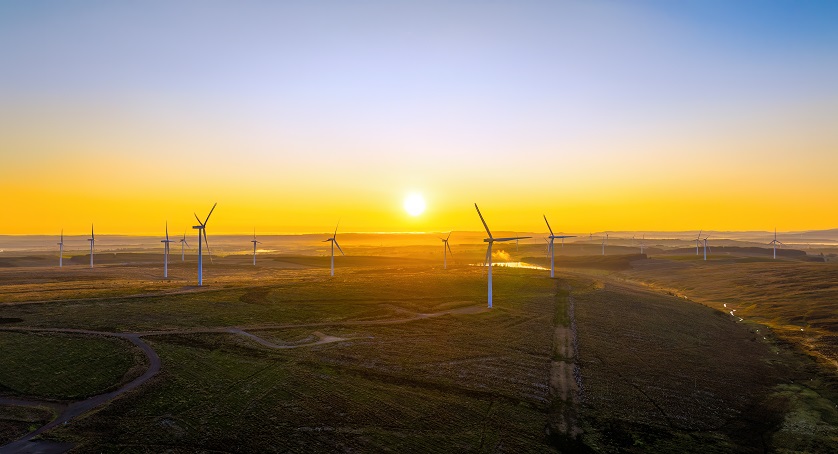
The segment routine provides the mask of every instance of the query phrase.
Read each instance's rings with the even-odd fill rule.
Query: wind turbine
[[[186,236],[185,231],[182,238],[180,241],[182,248],[182,262],[186,261],[185,260],[185,254],[184,245],[187,247],[189,247],[188,243],[186,240]]]
[[[546,238],[543,238],[546,244],[546,252],[548,259],[551,254],[551,245],[549,239],[545,237]]]
[[[212,261],[211,254],[206,234],[206,225],[217,204],[217,201],[213,206],[208,215],[203,223],[201,222],[196,213],[193,213],[199,225],[192,227],[198,230],[198,238],[199,242],[198,253],[198,273],[197,277],[198,281],[198,286],[202,286],[202,271],[203,267],[202,254],[202,233],[203,235],[203,239],[206,243],[208,252]]]
[[[642,254],[644,253],[645,241],[645,235],[644,233],[640,242],[640,253]]]
[[[338,222],[333,236],[322,242],[329,242],[331,243],[330,247],[331,251],[331,276],[334,276],[334,248],[336,244],[341,254],[345,256],[345,254],[339,245],[336,240],[336,235],[339,224]]]
[[[170,248],[170,244],[174,241],[169,239],[168,228],[166,221],[166,227],[165,231],[166,235],[165,239],[160,241],[164,244],[164,278],[168,278],[168,257]]]
[[[475,207],[489,237],[482,240],[488,244],[486,255],[486,259],[488,278],[488,307],[492,309],[492,264],[491,259],[493,243],[496,242],[502,242],[530,238],[532,237],[520,237],[496,238],[493,237],[476,203],[475,202]]]
[[[775,226],[774,238],[775,239],[768,244],[773,244],[773,258],[776,259],[776,250],[777,244],[783,245],[785,244],[777,240],[777,235],[776,228]]]
[[[699,247],[701,242],[701,238],[700,236],[703,231],[703,229],[701,229],[698,234],[695,240],[696,242],[696,255],[699,255]]]
[[[253,240],[250,241],[253,243],[253,264],[255,267],[256,263],[256,260],[257,244],[261,244],[261,242],[256,240],[255,229],[254,227],[254,231]]]
[[[61,242],[57,243],[59,246],[59,267],[63,267],[63,228],[61,231],[60,237],[60,241]]]
[[[547,225],[550,232],[549,240],[550,260],[551,265],[550,274],[551,278],[554,277],[554,239],[558,238],[562,239],[562,247],[563,245],[563,239],[572,237],[574,236],[562,235],[558,236],[554,234],[547,220],[546,215],[543,215],[545,222]]]
[[[602,239],[602,254],[604,257],[605,253],[605,247],[607,243],[608,238],[608,234],[607,231],[605,235]]]
[[[444,258],[444,269],[447,269],[447,252],[451,252],[453,258],[453,253],[450,248],[450,246],[448,242],[448,240],[453,232],[450,232],[448,236],[444,239],[440,237],[439,239],[443,242]]]
[[[93,228],[93,224],[91,224],[91,238],[87,239],[90,243],[90,268],[93,268],[93,258],[94,248],[95,238]]]
[[[709,235],[704,238],[703,237],[704,251],[704,259],[706,262],[707,258],[707,252],[708,248],[707,244],[707,240],[709,237]]]

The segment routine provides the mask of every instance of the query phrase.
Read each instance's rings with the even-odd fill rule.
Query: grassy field
[[[269,350],[243,337],[224,334],[149,335],[148,340],[163,359],[163,372],[140,392],[119,400],[92,416],[52,432],[49,436],[76,441],[80,448],[115,449],[174,447],[187,450],[258,452],[326,450],[447,452],[453,449],[518,452],[550,451],[544,435],[549,398],[549,372],[553,315],[557,303],[553,281],[518,270],[506,270],[498,280],[495,311],[415,318],[419,315],[479,304],[480,270],[450,276],[434,275],[417,270],[404,270],[400,273],[358,273],[334,285],[344,285],[340,301],[328,296],[334,289],[305,285],[274,288],[248,293],[224,294],[239,311],[248,312],[251,305],[265,306],[277,312],[268,321],[318,325],[251,331],[275,342],[302,341],[316,331],[357,340],[289,350]],[[203,311],[231,312],[230,306],[204,305]],[[286,306],[296,307],[291,316]],[[240,299],[249,294],[247,304]]]
[[[791,260],[779,260],[728,257],[722,256],[706,262],[687,257],[677,260],[664,257],[632,262],[632,270],[618,273],[620,277],[692,299],[729,314],[733,311],[733,316],[768,326],[780,337],[799,346],[838,372],[838,262],[814,263]]]
[[[89,270],[49,271],[27,281],[16,267],[1,270],[0,352],[13,352],[17,362],[1,371],[2,395],[65,398],[110,390],[144,370],[145,360],[127,341],[106,337],[12,331],[23,328],[68,328],[141,334],[162,360],[160,373],[138,388],[43,435],[49,439],[74,443],[78,452],[300,452],[323,451],[398,452],[578,452],[673,452],[828,451],[838,449],[837,377],[801,353],[783,336],[680,297],[682,289],[694,300],[701,296],[701,287],[677,287],[680,267],[705,270],[687,259],[663,261],[634,255],[564,259],[574,270],[551,280],[547,271],[507,268],[495,270],[495,308],[486,311],[486,278],[482,268],[459,265],[445,272],[420,260],[354,256],[354,267],[339,268],[336,278],[328,278],[327,258],[266,257],[256,269],[233,263],[213,266],[207,288],[185,286],[186,269],[174,269],[172,282],[150,281],[148,265],[104,265],[95,292],[73,293],[89,284]],[[0,434],[8,440],[51,417],[41,411],[0,405]],[[777,288],[802,300],[816,292],[815,281],[773,275]],[[46,285],[59,301],[40,303],[39,285]],[[60,365],[64,378],[45,367],[50,363]],[[42,367],[30,367],[26,358],[41,358]]]
[[[0,447],[34,430],[49,421],[55,416],[53,412],[45,408],[28,407],[20,406],[0,405]]]
[[[686,446],[692,452],[829,452],[838,449],[838,396],[835,378],[824,377],[813,361],[763,340],[764,334],[736,323],[723,313],[697,304],[624,286],[607,283],[603,285],[575,285],[573,294],[579,330],[579,348],[584,389],[582,410],[586,444],[601,452],[684,452]]]
[[[46,333],[0,332],[0,349],[3,353],[3,366],[0,370],[0,393],[12,395],[60,400],[78,400],[116,388],[121,382],[130,380],[136,373],[132,371],[136,362],[141,360],[129,342],[113,338]]]

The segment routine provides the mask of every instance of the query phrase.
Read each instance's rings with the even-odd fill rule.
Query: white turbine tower
[[[331,242],[330,248],[331,252],[331,270],[330,275],[334,277],[334,248],[337,244],[337,246],[342,255],[346,256],[345,255],[341,248],[336,240],[336,235],[339,224],[339,221],[335,230],[333,236],[322,242]]]
[[[254,227],[254,231],[253,240],[250,241],[253,243],[253,264],[255,267],[256,263],[256,260],[257,244],[261,244],[261,242],[256,240],[255,229]]]
[[[444,239],[440,237],[439,239],[443,242],[444,260],[444,269],[447,269],[447,252],[451,252],[453,258],[453,253],[450,248],[448,241],[450,237],[453,232],[450,232],[448,236]]]
[[[492,264],[491,259],[493,243],[496,242],[502,242],[529,238],[531,237],[519,237],[497,238],[493,237],[476,203],[475,202],[475,207],[489,237],[483,240],[484,242],[488,243],[486,255],[486,260],[488,276],[488,307],[492,309]]]
[[[160,241],[164,244],[164,278],[168,278],[168,257],[170,249],[170,244],[174,241],[169,239],[168,228],[166,221],[165,235],[166,233],[165,239]]]
[[[93,260],[94,248],[95,238],[93,228],[93,224],[91,224],[91,238],[87,239],[90,243],[90,268],[93,268]]]
[[[199,242],[198,253],[198,273],[197,278],[198,282],[197,286],[202,286],[202,272],[203,268],[202,253],[202,233],[204,242],[206,242],[209,255],[212,261],[211,253],[206,234],[206,225],[217,204],[217,201],[213,206],[208,215],[203,223],[201,222],[196,213],[193,213],[199,225],[192,227],[198,230],[198,238]]]
[[[551,270],[550,277],[554,277],[554,239],[559,238],[562,240],[562,248],[563,246],[563,239],[572,237],[574,236],[562,235],[558,236],[554,234],[547,220],[546,215],[543,215],[545,222],[547,225],[550,232],[549,241],[550,261],[551,267],[550,272]]]
[[[704,249],[703,254],[704,252],[704,259],[706,262],[707,258],[707,250],[708,252],[707,240],[709,237],[709,235],[704,238],[703,239],[703,243]]]
[[[608,234],[607,231],[605,235],[602,239],[602,254],[604,257],[605,253],[605,249],[607,242],[608,238]]]
[[[182,238],[180,241],[182,248],[182,262],[186,261],[185,260],[185,252],[184,245],[187,247],[189,247],[188,243],[186,240],[186,236],[185,231]]]
[[[773,259],[776,259],[776,252],[777,244],[783,245],[785,244],[777,240],[777,236],[776,227],[775,229],[774,236],[774,240],[769,243],[773,245]]]
[[[59,244],[58,242],[59,247],[59,267],[63,267],[63,228],[61,231]]]
[[[640,242],[640,253],[642,254],[644,253],[645,243],[645,234],[644,234]]]
[[[696,255],[699,255],[699,249],[701,241],[701,237],[700,236],[703,231],[703,229],[701,229],[698,234],[695,240],[696,242]]]

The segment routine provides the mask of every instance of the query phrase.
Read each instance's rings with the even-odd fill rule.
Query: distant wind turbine
[[[208,254],[210,254],[210,258],[212,261],[211,253],[206,233],[206,225],[212,213],[217,205],[217,201],[211,209],[204,222],[202,223],[195,212],[193,213],[199,225],[192,227],[198,231],[198,238],[199,242],[198,253],[198,274],[197,278],[198,282],[197,286],[202,286],[202,272],[203,268],[202,251],[202,234],[203,236],[203,241],[206,242]]]
[[[475,202],[475,207],[489,237],[483,240],[484,242],[488,243],[486,255],[486,259],[488,278],[488,307],[492,309],[492,264],[491,259],[493,243],[496,242],[502,242],[529,238],[531,237],[522,237],[494,238],[491,233],[476,203]]]
[[[59,244],[58,242],[59,247],[59,267],[63,267],[63,228],[61,231]]]
[[[707,258],[707,254],[708,250],[707,240],[709,237],[709,235],[703,238],[704,252],[704,259],[706,262]]]
[[[91,224],[91,238],[87,239],[90,243],[90,268],[93,268],[93,260],[95,237],[94,235],[93,224]]]
[[[185,231],[182,238],[180,241],[182,248],[182,262],[186,261],[185,260],[185,252],[184,245],[187,247],[189,247],[188,243],[186,240],[186,236]]]
[[[334,247],[337,246],[342,255],[346,256],[345,255],[341,248],[336,240],[336,234],[338,229],[339,221],[335,230],[333,236],[322,242],[331,242],[330,248],[331,254],[331,276],[334,276]]]
[[[550,260],[551,267],[550,272],[550,278],[554,277],[554,239],[559,238],[562,240],[562,247],[563,245],[563,239],[573,237],[568,235],[560,235],[558,236],[554,234],[547,220],[546,215],[543,215],[545,222],[547,225],[550,232],[549,240]]]
[[[774,238],[775,239],[768,244],[773,244],[773,258],[776,259],[776,252],[777,244],[783,245],[785,244],[777,240],[777,235],[776,228],[775,226]]]
[[[170,249],[170,244],[174,241],[169,239],[168,228],[166,221],[165,234],[165,239],[160,241],[164,244],[164,278],[168,278],[168,257]]]
[[[644,234],[640,242],[640,253],[642,254],[644,253],[645,241],[645,234]]]
[[[604,257],[605,253],[605,249],[607,242],[608,238],[608,234],[607,231],[605,235],[602,239],[602,254]]]
[[[696,255],[699,255],[699,248],[701,241],[701,234],[703,231],[703,229],[701,229],[698,234],[695,240],[696,242]]]
[[[255,267],[256,263],[256,259],[257,245],[262,243],[256,240],[255,228],[254,227],[254,231],[253,240],[250,241],[253,243],[253,264]]]
[[[448,241],[450,237],[453,232],[450,232],[448,236],[444,239],[440,237],[439,239],[443,242],[444,258],[444,269],[447,269],[447,252],[451,252],[453,258],[453,253],[450,248],[449,242]]]

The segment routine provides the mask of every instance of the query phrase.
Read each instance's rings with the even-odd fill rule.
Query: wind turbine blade
[[[492,238],[491,232],[490,231],[478,207],[476,203],[475,202],[475,207],[487,233],[489,236],[489,238]]]
[[[547,220],[546,215],[543,215],[546,224],[547,224],[549,232],[550,230],[550,235],[552,236],[554,235],[552,230],[550,226],[548,221]]]
[[[340,221],[340,219],[336,225],[335,232],[334,230],[333,238],[337,236],[336,235],[339,225]]]
[[[450,232],[449,232],[448,236],[446,238],[446,242],[447,242],[453,232],[454,231]]]
[[[334,243],[338,248],[341,253],[341,254],[345,256],[345,254],[342,250],[339,244],[335,239],[334,242]]]
[[[700,238],[701,234],[703,231],[703,230],[702,228],[699,232],[699,235],[698,233],[697,238]]]
[[[206,218],[206,219],[203,224],[203,225],[207,225],[206,224],[212,213],[217,205],[217,201],[213,206]]]
[[[168,230],[167,221],[166,224],[166,239],[167,243],[169,241],[169,237]]]
[[[193,212],[193,214],[199,224],[199,225],[203,225],[198,217],[196,213]]]
[[[204,239],[209,257],[210,257],[211,263],[213,262],[212,255],[209,245],[206,232],[206,228],[200,230],[203,232]]]
[[[91,224],[91,239],[95,239],[94,232],[93,224]]]
[[[453,256],[453,252],[451,250],[450,245],[446,240],[446,243],[445,244],[448,249],[449,253]]]

